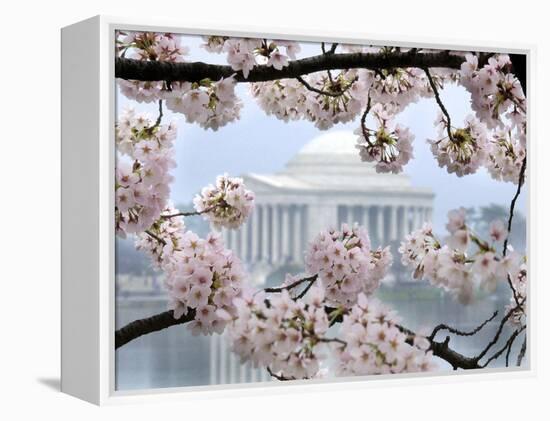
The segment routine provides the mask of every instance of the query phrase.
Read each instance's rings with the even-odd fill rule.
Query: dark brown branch
[[[195,317],[195,310],[190,309],[187,314],[183,316],[179,319],[175,319],[173,315],[173,311],[166,311],[147,318],[136,320],[115,331],[115,349],[117,349],[131,341],[141,336],[154,332],[162,330],[171,326],[182,324],[192,321]]]
[[[432,338],[427,338],[430,343],[430,349],[433,353],[433,355],[444,360],[450,364],[453,368],[455,370],[459,368],[464,369],[477,369],[481,368],[476,359],[472,357],[468,357],[457,352],[450,348],[449,345],[450,338],[448,335],[443,342],[436,341]],[[409,329],[400,325],[396,325],[401,332],[407,335],[407,339],[406,341],[409,345],[413,345],[416,333]]]
[[[121,79],[147,81],[182,81],[197,82],[206,78],[216,81],[234,75],[237,82],[259,82],[296,77],[321,71],[358,68],[377,69],[404,67],[428,68],[437,67],[459,69],[464,60],[464,56],[457,54],[451,54],[447,51],[425,53],[397,52],[392,54],[372,53],[361,53],[323,54],[289,62],[289,65],[280,70],[263,65],[254,67],[245,79],[241,71],[236,71],[227,65],[217,65],[200,62],[189,62],[145,61],[123,58],[115,58],[115,76]]]

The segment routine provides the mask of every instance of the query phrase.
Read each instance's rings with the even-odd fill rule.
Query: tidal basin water
[[[192,335],[185,325],[170,328],[138,338],[116,351],[116,390],[128,390],[173,387],[209,385],[212,377],[210,371],[210,337]],[[498,317],[476,335],[471,337],[459,337],[451,334],[450,347],[465,355],[473,356],[479,353],[490,341],[494,336],[508,300],[508,291],[503,287],[499,293],[489,296],[481,296],[472,304],[465,306],[457,302],[453,298],[437,289],[413,283],[390,288],[382,288],[378,294],[381,299],[398,311],[403,320],[402,324],[414,330],[424,327],[430,330],[439,323],[443,322],[462,330],[471,330],[489,317],[496,310],[500,311]],[[116,327],[120,327],[131,321],[153,315],[166,310],[166,301],[161,296],[152,298],[121,298],[117,299]],[[523,333],[516,340],[510,357],[511,365],[515,365],[516,357],[524,337]],[[507,326],[495,350],[499,349],[513,331]],[[503,367],[505,363],[505,353],[489,367]],[[451,366],[444,361],[437,359],[441,370],[452,370]],[[438,340],[443,340],[446,334],[440,333]],[[527,359],[523,360],[523,366],[527,365]]]

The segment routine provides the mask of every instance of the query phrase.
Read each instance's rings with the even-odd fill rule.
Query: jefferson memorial
[[[264,285],[273,273],[280,275],[272,282],[279,285],[284,279],[285,269],[295,268],[294,273],[303,272],[303,256],[308,243],[321,231],[330,227],[339,227],[342,223],[366,225],[373,246],[391,245],[394,253],[397,245],[406,234],[422,226],[425,221],[431,221],[434,195],[430,189],[412,186],[410,179],[404,174],[377,174],[373,163],[362,162],[355,147],[357,136],[348,131],[332,131],[315,138],[307,144],[289,161],[281,172],[274,174],[244,174],[243,178],[246,186],[256,194],[255,208],[247,223],[238,230],[226,230],[222,232],[226,246],[236,252],[246,265],[255,283]],[[223,337],[212,335],[210,347],[210,370],[212,383],[234,383],[267,380],[265,370],[259,371],[247,365],[240,365],[234,355],[230,353]]]

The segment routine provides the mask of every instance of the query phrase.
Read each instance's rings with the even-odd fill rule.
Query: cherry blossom
[[[433,371],[437,367],[430,351],[426,352],[426,339],[421,337],[415,338],[412,345],[407,342],[407,335],[400,330],[397,324],[399,320],[395,312],[391,310],[376,299],[370,298],[360,293],[357,302],[344,317],[340,330],[340,337],[346,344],[335,343],[334,347],[338,360],[338,370],[341,375],[365,375],[428,371]]]
[[[399,249],[401,256],[402,263],[413,270],[413,279],[426,279],[432,284],[448,291],[455,295],[461,303],[468,304],[474,299],[475,288],[478,286],[490,292],[495,290],[499,282],[506,282],[508,276],[515,276],[519,271],[520,260],[518,254],[512,251],[505,256],[499,256],[493,246],[488,242],[482,239],[467,226],[465,209],[461,209],[450,211],[447,227],[450,235],[446,239],[445,243],[440,242],[433,233],[431,225],[427,223],[421,228],[406,236]],[[489,233],[492,243],[503,241],[506,233],[503,221],[494,221],[490,224]]]
[[[117,54],[122,57],[145,61],[156,61],[183,62],[189,53],[189,49],[185,46],[181,45],[181,37],[176,34],[148,32],[127,32],[117,31]],[[147,82],[118,79],[117,82],[123,95],[138,102],[143,102],[147,103],[156,101],[163,98],[164,94],[170,91],[169,87],[165,82],[159,81]]]
[[[363,124],[354,132],[359,135],[356,146],[359,151],[362,161],[371,162],[376,162],[376,171],[380,173],[390,172],[395,173],[401,172],[403,168],[409,161],[413,157],[412,144],[414,137],[409,129],[393,122],[392,117],[395,110],[393,106],[389,105],[376,104],[372,110],[379,127],[375,130],[368,129]]]
[[[115,189],[116,204],[115,211],[115,221],[117,235],[125,237],[127,233],[138,233],[144,231],[159,217],[162,210],[167,206],[172,178],[169,171],[175,167],[173,144],[176,134],[176,126],[172,123],[164,125],[154,123],[151,118],[143,114],[136,114],[132,108],[122,114],[117,123],[116,140],[118,150]]]
[[[190,84],[185,82],[173,87],[171,91],[164,94],[167,106],[171,111],[183,113],[188,123],[198,123],[201,127],[211,129],[215,131],[229,123],[239,119],[242,106],[242,102],[235,94],[235,81],[233,77],[231,77],[214,82],[208,79],[204,79],[199,83]]]
[[[326,348],[324,339],[329,327],[329,321],[323,305],[324,290],[314,286],[304,300],[294,301],[286,290],[267,299],[265,292],[249,293],[235,299],[236,314],[231,320],[228,330],[232,350],[244,361],[251,361],[253,365],[269,367],[272,372],[290,379],[313,378],[320,370],[319,360],[324,356]]]
[[[206,42],[201,46],[208,51],[214,53],[226,53],[226,57],[227,61],[235,71],[241,71],[244,77],[247,78],[250,72],[255,66],[260,65],[271,66],[278,70],[288,66],[289,58],[294,60],[297,54],[301,49],[298,43],[291,41],[272,41],[264,39],[239,38],[235,38],[215,36],[202,37]]]
[[[479,70],[478,65],[478,58],[471,54],[466,54],[466,60],[461,67],[460,74],[460,82],[470,92],[472,106],[478,118],[490,128],[504,125],[503,116],[512,117],[512,121],[520,123],[525,121],[526,107],[525,95],[517,78],[508,71],[512,68],[509,56],[504,54],[498,54],[488,59],[487,63]]]
[[[525,141],[525,134],[520,130],[508,127],[497,128],[493,133],[488,143],[488,149],[486,163],[489,172],[494,179],[501,181],[509,181],[518,184],[522,165],[526,156]]]
[[[231,228],[235,229],[242,225],[254,209],[254,194],[249,190],[247,190],[241,178],[230,177],[226,174],[217,177],[215,185],[210,185],[202,189],[201,194],[196,196],[194,200],[195,208],[197,212],[203,213],[205,218],[211,222],[212,226],[218,229],[222,227]]]
[[[291,79],[256,83],[251,84],[251,93],[257,100],[260,107],[269,115],[274,115],[283,121],[287,121],[303,119],[314,123],[317,128],[325,130],[336,124],[349,122],[357,117],[366,103],[367,96],[362,86],[357,80],[357,72],[353,70],[339,72],[336,76],[323,72],[313,73],[302,78],[304,83]],[[307,84],[311,89],[307,88],[303,83]]]
[[[370,242],[366,229],[358,226],[350,227],[343,223],[341,231],[333,230],[324,231],[318,234],[310,244],[305,256],[306,270],[312,274],[318,274],[326,293],[327,301],[334,305],[341,305],[346,307],[354,304],[357,298],[357,294],[361,292],[370,295],[376,290],[391,264],[391,255],[388,248],[371,251]]]
[[[441,115],[436,122],[438,129],[438,139],[429,141],[433,155],[437,158],[438,163],[440,167],[445,167],[449,173],[454,173],[460,177],[466,175],[475,173],[482,164],[483,166],[486,155],[487,141],[487,131],[485,126],[473,116],[466,117],[464,127],[455,129],[451,127],[451,139],[448,135],[445,118]]]
[[[213,131],[239,119],[243,103],[234,91],[258,67],[257,74],[284,71],[301,51],[300,44],[293,41],[207,36],[201,47],[209,53],[222,54],[229,65],[223,67],[224,78],[204,77],[178,81],[156,81],[118,80],[119,92],[138,103],[158,102],[160,116],[156,119],[129,109],[120,115],[116,125],[115,219],[117,236],[134,235],[136,248],[146,254],[164,279],[173,316],[186,321],[193,334],[226,333],[233,353],[257,367],[265,367],[277,379],[326,378],[329,363],[335,365],[338,375],[360,375],[428,371],[436,368],[431,350],[434,338],[405,329],[394,311],[373,296],[392,264],[390,247],[371,248],[367,230],[356,225],[323,230],[307,246],[305,260],[306,275],[287,274],[281,287],[255,290],[245,284],[248,277],[241,261],[225,247],[218,231],[222,228],[236,229],[246,222],[254,208],[254,193],[246,188],[242,179],[221,175],[194,198],[195,212],[185,213],[204,216],[214,230],[204,238],[187,229],[182,214],[169,201],[175,152],[176,124],[162,122],[162,107],[184,116],[187,122]],[[327,69],[289,78],[250,83],[250,93],[264,112],[286,122],[306,120],[322,131],[339,124],[359,120],[357,149],[362,161],[374,163],[377,173],[400,173],[413,156],[413,132],[394,122],[399,113],[421,98],[435,99],[443,114],[437,118],[438,137],[428,141],[439,166],[460,177],[485,167],[495,180],[522,183],[526,162],[526,99],[508,56],[499,53],[490,57],[454,52],[465,60],[460,69],[412,67],[396,67],[352,69]],[[524,327],[526,320],[527,278],[526,258],[507,245],[508,227],[502,220],[491,221],[487,233],[477,233],[468,224],[465,208],[449,211],[446,236],[436,237],[429,223],[405,236],[399,248],[402,263],[411,270],[413,279],[422,279],[454,295],[463,305],[473,302],[479,289],[492,293],[501,282],[509,284],[512,294],[507,310],[509,325]],[[185,61],[189,51],[177,34],[117,31],[116,57],[149,62],[179,63]],[[474,115],[467,116],[462,127],[454,127],[437,91],[457,81],[469,91]],[[324,58],[337,52],[377,54],[388,59],[397,54],[428,54],[434,51],[389,47],[333,45],[329,52],[321,45]],[[369,112],[377,127],[366,127]]]

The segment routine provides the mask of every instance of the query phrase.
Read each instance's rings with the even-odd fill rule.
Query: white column
[[[377,206],[377,211],[376,230],[378,243],[379,245],[383,245],[384,239],[384,208],[381,206]]]
[[[354,207],[352,206],[348,206],[347,209],[347,222],[351,229],[351,226],[352,228],[355,221],[356,223],[354,216]]]
[[[218,351],[220,336],[216,334],[211,336],[210,343],[210,384],[218,384],[218,357],[219,359]]]
[[[251,243],[250,260],[253,262],[257,260],[259,256],[259,217],[258,210],[256,209],[252,212],[250,221],[251,227]]]
[[[223,384],[227,383],[227,359],[228,349],[226,341],[225,334],[224,336],[220,336],[219,340],[220,344],[220,357],[219,380],[219,384]]]
[[[244,262],[248,262],[249,261],[248,256],[249,251],[248,234],[250,222],[250,220],[247,220],[241,227],[240,231],[241,243],[241,247],[240,254],[241,258]]]
[[[237,381],[237,370],[238,366],[237,359],[236,355],[232,352],[229,352],[230,373],[229,380],[230,383],[236,383]]]
[[[271,263],[278,263],[280,259],[279,246],[280,248],[279,233],[279,206],[275,205],[272,208],[272,228],[271,232],[272,244],[272,250]]]
[[[395,206],[391,206],[390,209],[390,222],[389,220],[390,226],[390,241],[394,241],[398,239],[397,226],[397,207]]]
[[[302,238],[303,216],[302,207],[299,205],[294,208],[294,215],[293,244],[293,262],[301,262],[302,256]]]
[[[400,237],[404,238],[405,236],[409,234],[409,230],[407,227],[407,207],[405,206],[400,206],[401,210],[401,232],[399,233]]]
[[[290,230],[289,207],[285,205],[282,208],[282,215],[281,228],[282,232],[281,239],[281,248],[282,250],[281,255],[283,262],[289,255],[289,250],[290,240],[289,242],[290,234]]]
[[[247,380],[247,373],[248,365],[250,364],[245,363],[241,363],[240,366],[240,373],[238,381],[240,383],[245,383]]]
[[[260,260],[264,261],[268,261],[269,257],[269,247],[268,243],[269,237],[269,219],[268,206],[266,205],[261,206],[262,212],[261,211],[262,217],[262,255]]]
[[[257,378],[259,373],[258,372],[259,369],[252,366],[251,367],[251,378],[250,380],[252,383],[257,382]]]
[[[423,220],[423,211],[421,207],[417,207],[415,208],[416,224],[416,229],[418,229],[422,227],[424,221]]]
[[[365,206],[362,208],[363,214],[363,225],[367,230],[369,236],[373,235],[372,234],[371,232],[370,215],[370,208],[369,206]]]

